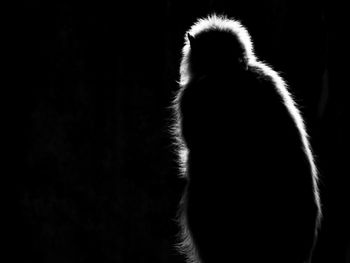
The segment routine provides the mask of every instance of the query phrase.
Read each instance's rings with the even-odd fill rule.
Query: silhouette
[[[238,21],[214,14],[195,23],[186,34],[180,71],[180,88],[173,103],[174,123],[172,130],[176,142],[182,176],[188,180],[179,211],[179,222],[181,229],[179,248],[186,256],[189,262],[203,263],[222,262],[245,262],[294,263],[308,262],[311,256],[321,215],[320,203],[317,185],[317,171],[302,117],[283,79],[270,67],[258,60],[254,53],[251,39],[247,31]]]

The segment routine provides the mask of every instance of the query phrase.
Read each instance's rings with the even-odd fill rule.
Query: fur
[[[223,262],[226,258],[235,263],[244,256],[246,262],[307,262],[311,256],[321,218],[321,207],[318,186],[318,173],[302,116],[285,82],[277,72],[256,57],[251,38],[246,28],[237,20],[213,14],[196,22],[186,33],[180,68],[180,88],[176,95],[172,106],[174,119],[171,130],[179,157],[180,175],[188,181],[180,206],[178,219],[181,229],[178,248],[187,258],[188,262],[199,263]]]

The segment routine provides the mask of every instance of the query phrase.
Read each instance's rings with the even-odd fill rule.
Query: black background
[[[174,248],[175,236],[178,230],[174,218],[184,184],[178,177],[168,130],[170,113],[167,108],[177,87],[178,70],[184,33],[197,18],[215,11],[237,18],[247,27],[253,38],[257,56],[270,64],[285,77],[302,108],[309,129],[321,176],[320,188],[324,212],[324,218],[313,262],[350,262],[349,219],[350,195],[346,171],[348,134],[345,130],[345,125],[350,116],[346,114],[346,69],[342,62],[348,52],[345,48],[346,29],[341,13],[345,7],[330,1],[228,1],[203,1],[168,0],[164,1],[97,1],[93,2],[49,1],[28,1],[15,7],[9,22],[12,30],[14,75],[11,82],[11,127],[13,151],[9,151],[16,161],[11,170],[11,199],[15,201],[11,219],[11,262],[172,262],[185,262]]]

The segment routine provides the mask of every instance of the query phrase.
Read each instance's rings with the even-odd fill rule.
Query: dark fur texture
[[[301,263],[309,260],[314,244],[321,213],[317,182],[317,171],[302,117],[283,80],[276,72],[256,58],[248,32],[238,21],[221,16],[212,15],[207,18],[198,20],[186,34],[180,73],[180,88],[173,105],[175,120],[173,130],[177,143],[182,174],[188,182],[180,207],[179,220],[182,230],[179,248],[187,257],[189,262],[238,262]]]

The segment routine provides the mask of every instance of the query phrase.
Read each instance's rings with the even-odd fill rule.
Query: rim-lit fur
[[[318,208],[317,223],[318,227],[321,219],[321,207],[318,186],[318,173],[306,130],[303,119],[292,96],[289,91],[287,85],[277,72],[265,63],[258,60],[254,53],[252,40],[248,32],[240,22],[234,19],[230,19],[225,16],[213,14],[205,18],[198,19],[190,29],[185,33],[185,41],[182,53],[182,58],[180,68],[180,77],[179,84],[180,88],[175,97],[172,104],[173,116],[173,124],[171,128],[171,132],[175,141],[175,145],[178,156],[178,161],[180,169],[180,177],[188,177],[186,166],[188,152],[182,136],[181,125],[182,118],[179,106],[184,90],[193,79],[190,67],[191,53],[191,48],[190,41],[187,36],[189,34],[195,38],[199,35],[213,30],[216,31],[231,32],[243,46],[245,62],[248,66],[257,70],[266,75],[270,76],[277,91],[281,96],[285,105],[288,109],[300,133],[304,151],[309,161],[313,178],[313,182],[315,201]],[[182,230],[180,234],[178,248],[187,258],[188,262],[200,262],[198,258],[196,249],[194,243],[192,242],[190,230],[187,225],[185,213],[186,209],[186,196],[184,195],[181,201],[178,217],[178,221]],[[317,227],[315,234],[317,234]]]

